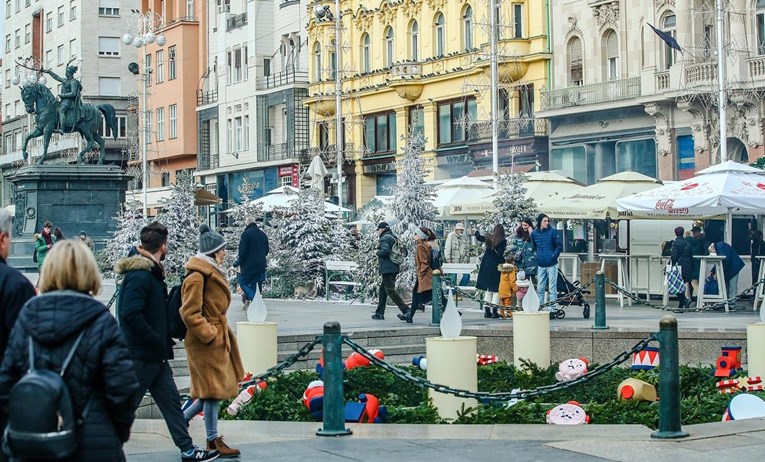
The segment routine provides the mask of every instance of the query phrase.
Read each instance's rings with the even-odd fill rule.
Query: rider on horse
[[[81,98],[82,85],[74,76],[78,69],[77,66],[67,65],[65,73],[66,78],[60,77],[51,70],[43,70],[43,71],[62,84],[59,96],[61,101],[58,108],[59,122],[59,129],[61,133],[66,133],[73,130],[77,121],[82,103]]]

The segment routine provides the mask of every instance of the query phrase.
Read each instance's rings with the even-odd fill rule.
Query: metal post
[[[148,179],[148,172],[147,149],[148,137],[147,114],[148,110],[147,105],[147,96],[148,78],[150,77],[149,70],[144,67],[144,71],[142,75],[142,113],[141,126],[143,126],[141,144],[142,142],[142,185],[143,207],[143,217],[145,221],[148,217],[148,201],[147,197]]]
[[[432,317],[431,324],[436,325],[440,325],[442,309],[446,308],[441,306],[442,300],[442,280],[443,274],[441,270],[435,269],[432,274]],[[417,309],[413,305],[412,310]]]
[[[322,377],[324,381],[323,410],[323,427],[315,433],[319,436],[342,436],[352,434],[352,430],[345,428],[344,415],[343,374],[341,325],[336,321],[330,321],[324,324],[322,342],[324,365]]]
[[[598,271],[595,276],[595,323],[592,327],[592,329],[597,329],[602,330],[609,329],[609,327],[606,323],[605,279],[605,274],[601,271]]]
[[[661,439],[673,439],[686,437],[690,434],[681,430],[680,399],[679,356],[678,345],[677,318],[667,314],[660,321],[660,328],[658,339],[660,343],[659,414],[659,430],[651,434],[651,437]]]
[[[497,117],[498,95],[498,73],[497,50],[497,32],[498,20],[497,15],[496,0],[489,0],[490,34],[489,33],[490,46],[490,105],[492,140],[492,172],[494,176],[493,182],[495,188],[497,187],[498,159],[498,128]]]
[[[341,39],[341,13],[340,0],[335,0],[335,105],[336,141],[337,163],[337,187],[338,205],[342,207],[344,205],[342,196],[343,176],[342,168],[344,159],[343,154],[343,134],[344,128],[342,118],[342,93],[341,54],[342,50]]]
[[[723,51],[724,23],[722,0],[716,0],[716,29],[718,76],[717,75],[718,85],[719,113],[719,137],[720,161],[723,162],[727,161],[727,117],[726,110],[727,103],[725,83],[726,81],[726,56]]]

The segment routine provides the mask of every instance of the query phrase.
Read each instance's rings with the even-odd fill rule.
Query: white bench
[[[354,287],[359,284],[351,280],[345,280],[351,278],[350,272],[351,273],[358,268],[358,264],[352,261],[325,261],[326,299],[329,300],[330,290],[330,285],[340,286],[345,288]],[[340,277],[345,279],[332,280],[332,277]]]
[[[464,274],[471,274],[471,281],[473,278],[473,273],[478,271],[478,265],[475,263],[443,263],[441,269],[441,270],[444,275],[455,274],[459,275]],[[476,286],[457,286],[462,291],[472,293],[476,291]],[[455,284],[459,284],[459,277],[455,283]]]

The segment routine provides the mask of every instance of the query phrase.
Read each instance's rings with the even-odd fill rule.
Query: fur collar
[[[115,273],[120,274],[124,274],[129,271],[138,270],[142,270],[151,272],[155,264],[152,260],[141,255],[136,255],[124,258],[117,261],[114,266]]]

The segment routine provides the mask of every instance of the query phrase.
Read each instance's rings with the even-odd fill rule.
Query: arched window
[[[664,17],[662,24],[662,30],[676,39],[676,16],[672,13],[670,13]],[[668,70],[674,64],[676,57],[676,50],[669,46],[668,44],[664,43],[664,56],[663,69]]]
[[[581,39],[574,37],[568,42],[568,53],[569,85],[583,85],[583,49]]]
[[[392,27],[388,26],[385,30],[385,48],[386,52],[385,56],[386,60],[386,67],[392,67],[394,60],[394,33]]]
[[[419,59],[419,28],[418,24],[416,20],[413,20],[410,26],[410,57],[412,61],[417,62]]]
[[[314,55],[314,77],[317,82],[322,80],[322,65],[321,50],[321,46],[319,42],[315,42],[313,53]]]
[[[445,22],[444,15],[439,12],[435,18],[435,56],[440,57],[445,55]]]
[[[362,72],[370,72],[371,68],[371,42],[369,34],[364,33],[362,37]]]
[[[473,47],[473,11],[471,6],[467,5],[464,9],[463,16],[463,50],[471,50]]]
[[[604,47],[606,55],[606,80],[615,80],[619,78],[619,54],[617,34],[613,30],[609,30],[604,37]]]
[[[329,45],[330,49],[330,79],[334,80],[336,78],[337,68],[337,56],[335,42],[336,41],[332,40]]]

